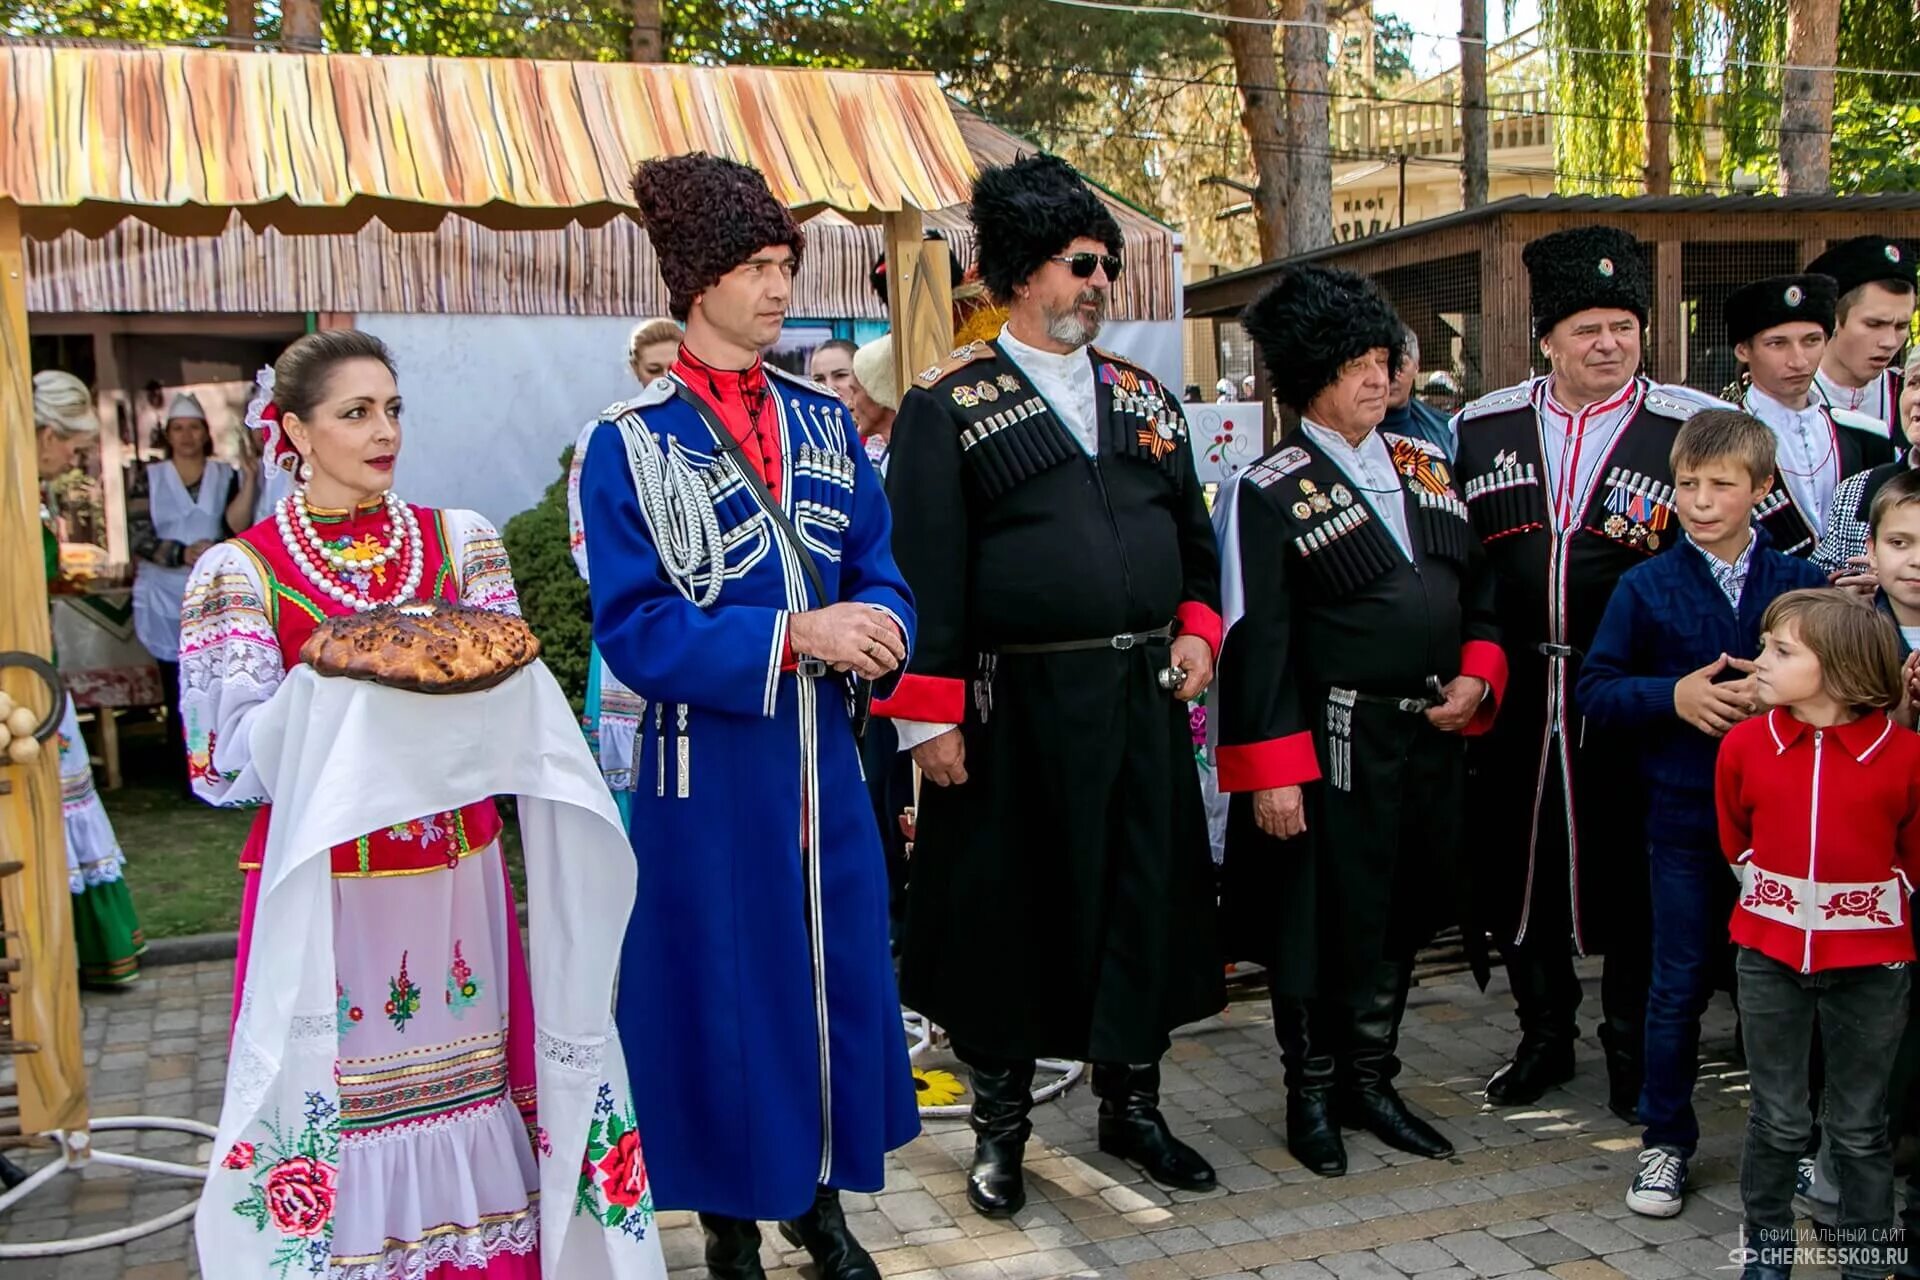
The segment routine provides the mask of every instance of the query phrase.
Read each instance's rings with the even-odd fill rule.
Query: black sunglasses
[[[1117,281],[1122,272],[1123,262],[1118,255],[1083,252],[1069,255],[1054,255],[1048,260],[1068,265],[1073,275],[1082,279],[1092,278],[1096,265],[1103,269],[1109,281]]]

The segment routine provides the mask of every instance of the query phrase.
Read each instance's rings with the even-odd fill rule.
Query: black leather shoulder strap
[[[780,535],[797,557],[811,587],[818,606],[823,608],[832,603],[817,565],[792,522],[724,424],[710,407],[688,388],[680,386],[678,396],[693,408],[731,459],[761,506],[765,509]]]

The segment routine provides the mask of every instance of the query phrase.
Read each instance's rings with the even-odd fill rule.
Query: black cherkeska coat
[[[1231,955],[1267,963],[1275,995],[1353,1002],[1375,991],[1379,961],[1407,959],[1442,926],[1464,921],[1457,861],[1464,824],[1465,737],[1433,728],[1421,710],[1434,691],[1464,672],[1487,680],[1490,694],[1466,732],[1483,732],[1493,720],[1504,690],[1506,666],[1494,618],[1494,584],[1439,445],[1406,437],[1383,435],[1399,481],[1391,492],[1375,493],[1334,459],[1308,431],[1302,431],[1243,473],[1228,516],[1224,555],[1229,627],[1214,697],[1219,785],[1232,793],[1223,879],[1223,909]],[[1251,792],[1296,784],[1305,791],[1307,830],[1284,842],[1262,832],[1253,819]],[[1411,554],[1401,549],[1387,526],[1384,502],[1398,505],[1406,516]]]
[[[948,788],[925,784],[920,796],[902,960],[903,999],[977,1054],[1140,1063],[1158,1058],[1177,1025],[1216,1013],[1224,1004],[1222,967],[1214,933],[1214,883],[1188,710],[1156,681],[1169,659],[1168,642],[1042,654],[1002,653],[1004,646],[1082,641],[1184,626],[1218,646],[1218,552],[1176,397],[1125,360],[1088,349],[1097,374],[1098,457],[1090,457],[1017,365],[993,344],[977,344],[921,377],[904,398],[892,437],[889,478],[896,556],[915,595],[920,630],[908,673],[882,715],[964,725],[968,782]]]
[[[1586,724],[1571,702],[1581,663],[1617,581],[1629,568],[1676,546],[1683,533],[1673,512],[1670,451],[1681,424],[1711,401],[1695,392],[1636,379],[1622,392],[1635,398],[1625,427],[1615,438],[1574,528],[1554,529],[1538,407],[1548,380],[1539,378],[1477,400],[1458,415],[1456,468],[1473,522],[1496,578],[1499,623],[1511,673],[1507,701],[1493,730],[1470,747],[1468,796],[1477,904],[1498,945],[1524,941],[1536,915],[1572,920],[1572,944],[1583,953],[1604,952],[1613,938],[1645,946],[1649,909],[1643,814],[1631,736]],[[1548,786],[1549,769],[1559,773],[1558,786]]]

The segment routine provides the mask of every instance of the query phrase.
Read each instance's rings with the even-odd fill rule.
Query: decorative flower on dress
[[[1788,911],[1798,911],[1799,905],[1786,882],[1769,878],[1756,869],[1752,883],[1741,905],[1750,907],[1757,906],[1778,907]]]
[[[398,975],[390,980],[390,997],[385,1006],[385,1014],[398,1031],[404,1032],[406,1025],[421,1008],[421,990],[418,985],[412,982],[407,971],[407,952],[403,951]]]
[[[924,1070],[913,1067],[912,1072],[918,1104],[921,1108],[951,1105],[964,1095],[965,1088],[954,1074],[943,1070]]]
[[[437,814],[396,824],[388,829],[388,836],[397,841],[410,841],[425,847],[449,837],[449,832],[442,820],[446,815]]]
[[[633,1107],[629,1101],[624,1113],[613,1103],[610,1090],[603,1084],[590,1126],[573,1211],[643,1241],[654,1218],[654,1209]]]
[[[317,1236],[326,1229],[331,1221],[336,1199],[335,1170],[331,1165],[307,1156],[297,1156],[281,1162],[268,1171],[263,1186],[266,1206],[274,1226],[284,1234],[309,1238]]]
[[[350,993],[346,992],[342,984],[336,981],[337,1008],[337,1033],[342,1037],[349,1033],[355,1025],[362,1021],[364,1014],[361,1008],[352,1004]]]
[[[463,958],[461,941],[455,940],[453,961],[449,969],[446,986],[446,1001],[452,1016],[457,1020],[462,1019],[466,1011],[476,1003],[484,986],[474,975],[471,968]]]
[[[1899,923],[1882,907],[1882,900],[1885,890],[1885,886],[1876,886],[1870,889],[1859,889],[1837,892],[1822,906],[1825,916],[1829,921],[1837,916],[1868,919],[1880,924],[1890,926]]]
[[[281,1125],[277,1111],[273,1120],[261,1120],[259,1144],[237,1142],[222,1161],[223,1168],[254,1173],[245,1195],[234,1206],[234,1211],[263,1231],[272,1228],[285,1238],[270,1260],[276,1280],[283,1280],[291,1270],[320,1276],[326,1274],[337,1199],[338,1111],[323,1095],[311,1092],[306,1095],[305,1125],[297,1129]]]

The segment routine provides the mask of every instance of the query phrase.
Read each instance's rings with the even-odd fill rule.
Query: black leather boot
[[[1629,1125],[1638,1123],[1637,1106],[1643,1079],[1642,1051],[1644,1032],[1620,1020],[1610,1019],[1599,1027],[1599,1037],[1603,1046],[1608,1075],[1608,1109]]]
[[[1145,1064],[1094,1064],[1092,1071],[1092,1089],[1099,1098],[1098,1137],[1100,1149],[1141,1167],[1153,1181],[1165,1186],[1194,1191],[1209,1191],[1216,1185],[1215,1171],[1201,1155],[1172,1135],[1158,1107],[1161,1068],[1157,1062]]]
[[[820,1186],[813,1206],[806,1215],[780,1225],[781,1234],[791,1243],[805,1249],[814,1261],[820,1280],[880,1280],[880,1273],[872,1258],[849,1231],[836,1190]]]
[[[707,1269],[713,1280],[766,1280],[759,1255],[761,1236],[757,1222],[702,1212],[698,1216],[706,1234],[705,1257]]]
[[[956,1053],[969,1067],[974,1094],[969,1123],[976,1135],[976,1147],[967,1185],[967,1201],[979,1213],[990,1218],[1005,1218],[1016,1213],[1026,1204],[1021,1160],[1032,1125],[1029,1119],[1034,1061],[1010,1062],[961,1051],[956,1045]]]
[[[1572,1079],[1574,1072],[1575,1013],[1582,995],[1568,956],[1527,948],[1513,948],[1505,958],[1523,1037],[1512,1059],[1490,1078],[1485,1095],[1496,1106],[1525,1105],[1538,1100],[1549,1090]]]
[[[1332,1114],[1331,1097],[1335,1080],[1335,1059],[1326,1046],[1315,1042],[1308,1003],[1302,1000],[1279,997],[1273,999],[1274,1028],[1281,1053],[1286,1094],[1286,1139],[1289,1152],[1313,1173],[1325,1177],[1343,1176],[1347,1169],[1347,1159],[1340,1133]]]
[[[1412,974],[1412,963],[1382,961],[1377,967],[1374,984],[1363,1005],[1351,1011],[1342,1049],[1337,1058],[1336,1117],[1341,1127],[1365,1130],[1396,1149],[1429,1158],[1446,1158],[1455,1154],[1452,1145],[1430,1125],[1411,1112],[1392,1084],[1401,1066],[1396,1054],[1399,1029],[1405,1011]]]

